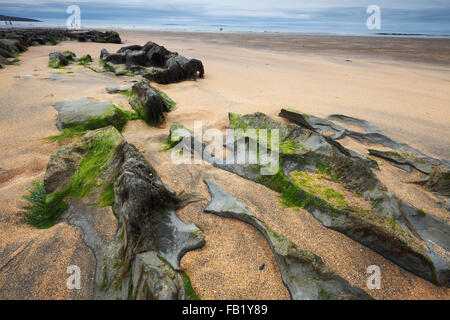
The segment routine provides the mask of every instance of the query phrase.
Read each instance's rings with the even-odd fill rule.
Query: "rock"
[[[111,66],[109,69],[117,74],[116,70],[120,68],[119,65],[126,64],[123,68],[135,74],[140,74],[148,80],[163,84],[173,83],[191,79],[204,78],[204,70],[202,62],[196,59],[188,59],[175,52],[171,52],[164,47],[148,41],[143,47],[136,45],[128,46],[120,48],[116,53],[110,54],[102,50],[101,55],[101,59],[107,63],[112,63],[118,66]]]
[[[144,51],[132,51],[128,53],[127,53],[125,62],[127,67],[127,69],[129,69],[133,66],[145,66],[147,57],[146,56],[146,52]]]
[[[0,47],[0,56],[4,58],[13,58],[14,56],[14,54],[5,49]]]
[[[68,65],[69,63],[69,62],[63,54],[59,52],[54,52],[49,54],[49,67],[52,68],[60,68]]]
[[[434,192],[436,192],[446,197],[450,197],[450,169],[443,165],[439,165],[433,167],[427,179],[422,183],[426,188]]]
[[[119,35],[117,32],[113,31],[99,32],[101,31],[92,30],[94,31],[75,31],[68,33],[68,36],[73,40],[77,40],[81,42],[90,42],[111,43],[121,43],[121,40]]]
[[[93,299],[189,299],[186,293],[193,289],[188,287],[178,265],[185,252],[204,246],[205,236],[194,224],[187,224],[178,218],[176,211],[196,198],[188,195],[178,196],[163,183],[154,169],[132,144],[127,143],[115,128],[108,127],[88,132],[78,140],[67,146],[63,147],[50,159],[46,176],[46,190],[64,190],[65,197],[59,201],[69,202],[68,208],[57,221],[76,225],[83,230],[85,243],[93,252],[97,261]],[[105,198],[109,199],[107,204],[113,206],[115,216],[110,216],[109,211],[101,205]],[[104,229],[115,230],[115,235],[108,236]],[[82,175],[86,170],[90,170],[96,176]],[[47,194],[48,199],[55,196],[59,192]],[[68,177],[61,179],[64,171]]]
[[[334,132],[333,140],[341,139],[348,136],[357,140],[362,143],[366,142],[372,144],[379,144],[392,149],[398,154],[397,159],[404,158],[399,162],[405,162],[420,171],[429,174],[433,166],[443,164],[449,167],[450,163],[448,161],[436,159],[427,155],[405,143],[397,141],[388,136],[375,126],[368,121],[338,114],[331,115],[323,119],[309,115],[303,114],[305,121],[319,133]],[[283,109],[279,116],[285,117],[290,120],[299,125],[295,118],[299,118],[295,115],[303,113],[293,109]],[[362,128],[366,133],[363,133],[347,129],[332,122],[335,121]],[[393,163],[400,166],[403,170],[409,171],[411,169],[406,165],[394,161]],[[389,154],[384,155],[389,156]]]
[[[171,110],[171,106],[165,102],[158,92],[145,81],[140,81],[132,87],[131,95],[129,101],[130,105],[143,120],[150,125],[157,126],[162,124],[165,120],[166,113]]]
[[[440,255],[436,245],[450,251],[450,228],[447,222],[429,215],[407,204],[388,191],[386,187],[362,160],[346,155],[337,145],[318,133],[292,124],[286,124],[276,121],[261,113],[242,116],[230,113],[230,126],[240,138],[244,136],[245,130],[254,129],[278,129],[280,144],[279,164],[274,173],[263,173],[263,169],[268,167],[264,164],[231,164],[218,161],[214,155],[205,155],[205,145],[192,143],[195,137],[189,136],[192,144],[183,149],[201,153],[204,160],[219,168],[264,185],[280,193],[283,201],[286,205],[304,208],[326,227],[340,232],[357,241],[411,272],[437,284],[448,286],[449,262],[445,255]],[[313,180],[312,173],[320,173],[340,185],[344,193],[340,196],[344,203],[330,203],[329,195],[318,193],[322,182],[317,181],[318,187],[313,189],[299,180],[294,179],[297,174]],[[424,250],[421,244],[414,239],[418,234],[430,251]],[[258,159],[257,154],[249,151],[249,156]],[[351,205],[363,198],[365,203]],[[428,228],[434,229],[433,233],[423,231]],[[186,144],[188,140],[184,137],[181,141]],[[247,137],[247,146],[252,137]],[[235,157],[238,149],[234,147]],[[285,143],[288,148],[283,149]]]
[[[106,58],[106,56],[110,55],[109,54],[107,50],[106,49],[102,49],[100,55],[100,59],[102,59],[102,60]]]
[[[122,53],[117,53],[106,55],[106,57],[104,57],[104,61],[106,62],[110,62],[116,64],[124,64],[126,61],[126,52],[120,52]]]
[[[259,219],[241,202],[228,192],[208,180],[205,181],[211,195],[211,202],[205,210],[205,212],[212,213],[222,217],[238,219],[253,226],[262,233],[269,243],[278,265],[282,276],[283,282],[287,288],[293,300],[312,300],[331,299],[335,300],[346,299],[370,299],[370,296],[365,293],[362,289],[351,286],[348,281],[339,276],[326,266],[320,257],[309,251],[301,249],[292,242],[282,235],[275,232],[269,226]],[[260,269],[264,269],[264,264]]]
[[[69,50],[62,52],[62,54],[67,61],[72,62],[75,60],[76,56],[76,54],[71,51],[67,51]]]
[[[115,64],[111,62],[106,62],[103,66],[103,68],[104,70],[113,72],[116,76],[127,75],[131,73],[127,70],[125,65],[121,64]]]
[[[20,40],[14,39],[0,39],[0,48],[8,52],[12,55],[14,56],[14,55],[24,51],[26,50],[26,46],[25,48],[21,43]]]
[[[151,41],[148,41],[142,48],[143,51],[148,52],[155,46],[157,46],[157,44]]]
[[[138,51],[142,50],[142,46],[136,45],[131,45],[129,46],[125,46],[121,48],[116,52],[119,53],[120,53],[128,51]]]
[[[84,129],[91,130],[112,125],[119,130],[121,130],[128,120],[125,111],[118,106],[110,102],[103,102],[84,98],[82,99],[72,100],[56,103],[52,106],[58,111],[56,126],[60,130],[82,125]]]
[[[119,93],[123,94],[130,93],[131,95],[131,90],[133,86],[133,84],[127,84],[125,85],[112,85],[106,88],[107,93],[111,94],[115,94]]]
[[[393,165],[400,166],[411,166],[415,168],[423,173],[430,174],[433,167],[437,166],[440,162],[423,155],[406,151],[381,151],[373,149],[369,149],[369,154],[375,156],[391,161]]]
[[[92,62],[93,61],[91,56],[88,54],[87,54],[83,56],[77,60],[78,64],[82,65],[86,65]]]
[[[173,55],[174,54],[165,48],[165,47],[157,45],[155,45],[151,47],[151,48],[147,53],[147,66],[158,67],[162,68],[166,66],[166,61],[167,61],[169,57]]]
[[[73,31],[62,29],[28,29],[0,30],[0,56],[4,58],[13,58],[18,54],[26,50],[28,46],[49,45],[55,45],[59,42],[65,40],[73,40],[84,41],[120,43],[121,42],[118,33],[111,31],[106,32],[92,31]],[[74,60],[74,54],[70,52],[70,55],[66,57],[66,60]],[[0,62],[2,64],[8,64],[1,61]]]

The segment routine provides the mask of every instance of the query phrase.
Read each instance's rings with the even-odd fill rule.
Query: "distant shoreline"
[[[82,30],[108,30],[139,31],[162,32],[178,32],[193,33],[244,34],[270,34],[274,35],[278,34],[283,35],[314,36],[326,36],[349,37],[393,37],[406,38],[429,39],[450,39],[450,33],[448,34],[421,33],[395,32],[382,32],[382,31],[370,33],[354,32],[342,33],[305,31],[306,32],[296,31],[273,31],[267,30],[261,31],[245,30],[237,31],[224,29],[222,30],[199,30],[191,29],[193,30],[184,29],[180,30],[176,29],[152,28],[124,26],[107,26],[94,26],[90,27],[83,27]],[[29,25],[31,26],[15,24],[12,28],[17,29],[66,29],[62,26],[42,25]],[[11,25],[4,25],[0,23],[0,29],[11,29]]]

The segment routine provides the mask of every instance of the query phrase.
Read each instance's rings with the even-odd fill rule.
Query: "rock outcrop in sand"
[[[91,100],[93,99],[81,98],[83,99],[72,100],[56,103],[52,105],[58,112],[56,124],[57,128],[60,130],[67,128],[72,128],[77,126],[82,127],[86,130],[96,129],[112,125],[120,131],[132,116],[130,112],[123,109],[119,106],[110,102]]]
[[[61,41],[68,40],[76,40],[82,42],[90,41],[91,42],[114,43],[122,43],[118,33],[113,31],[102,32],[98,31],[72,31],[65,29],[11,29],[9,30],[0,30],[0,65],[14,63],[8,58],[14,58],[19,54],[27,50],[28,46],[51,45],[55,45]]]
[[[134,74],[140,74],[147,79],[162,84],[166,84],[204,77],[204,68],[202,62],[196,59],[188,59],[175,52],[172,52],[163,47],[152,42],[148,42],[143,46],[135,45],[123,47],[115,53],[110,54],[104,48],[101,52],[100,57],[104,64],[104,68],[119,75],[123,74],[127,71]]]
[[[176,210],[195,200],[195,196],[191,195],[178,196],[163,183],[154,169],[132,144],[127,143],[115,128],[109,127],[88,132],[69,145],[62,147],[50,159],[45,176],[46,201],[55,206],[62,204],[66,209],[62,214],[58,211],[58,216],[50,216],[46,218],[57,223],[64,221],[83,229],[85,243],[94,253],[96,260],[95,281],[93,299],[192,299],[196,297],[193,291],[188,277],[180,270],[179,261],[186,252],[203,246],[205,235],[194,225],[185,223],[178,218]],[[115,219],[110,217],[105,207],[112,207]],[[44,219],[42,215],[36,215],[28,218],[36,221]]]
[[[449,261],[447,255],[442,253],[450,251],[450,227],[447,222],[425,213],[402,201],[387,189],[364,161],[347,153],[345,148],[315,131],[293,124],[286,124],[276,121],[261,113],[256,113],[251,115],[230,114],[230,127],[241,134],[236,137],[250,139],[245,134],[248,129],[278,129],[280,133],[280,164],[276,175],[261,175],[261,165],[247,164],[228,164],[218,160],[213,156],[203,158],[215,166],[264,185],[282,194],[282,201],[287,206],[304,208],[326,227],[338,231],[359,242],[407,270],[428,280],[448,287],[449,271]],[[183,138],[193,134],[184,128],[181,133],[179,124],[172,127],[168,143],[171,147],[181,141],[185,144],[194,139]],[[190,150],[204,154],[205,146],[200,143],[192,145],[185,146]],[[234,153],[238,150],[235,146]]]
[[[133,86],[131,90],[129,102],[131,106],[136,112],[140,118],[150,125],[156,126],[160,125],[165,121],[166,113],[171,111],[171,109],[175,106],[175,102],[162,92],[159,90],[153,87],[146,81],[140,81]]]

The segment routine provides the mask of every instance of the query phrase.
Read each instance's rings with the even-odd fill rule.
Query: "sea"
[[[146,30],[169,31],[202,32],[247,33],[274,33],[316,35],[377,36],[386,36],[424,38],[450,38],[450,20],[445,24],[421,23],[413,21],[403,21],[383,20],[379,29],[370,30],[367,26],[365,15],[345,22],[331,23],[327,21],[299,21],[292,19],[246,19],[242,18],[217,20],[211,19],[182,19],[178,22],[175,18],[168,21],[161,19],[119,19],[107,20],[81,19],[81,29],[89,29],[96,28],[118,30]],[[57,19],[45,18],[38,22],[13,22],[12,27],[66,28],[66,19]],[[12,26],[0,20],[0,28]]]

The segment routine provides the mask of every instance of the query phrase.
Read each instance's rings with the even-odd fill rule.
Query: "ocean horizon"
[[[389,36],[431,38],[450,38],[450,30],[442,31],[431,31],[418,29],[408,30],[404,30],[397,28],[383,28],[379,30],[370,30],[366,28],[364,24],[360,27],[347,28],[340,26],[317,26],[313,27],[296,24],[282,23],[284,24],[256,24],[224,23],[198,23],[194,24],[172,23],[164,23],[154,24],[146,23],[108,22],[101,20],[82,20],[81,29],[139,30],[148,31],[168,31],[191,32],[212,32],[235,33],[261,33],[319,35],[354,36]],[[66,19],[45,19],[40,22],[14,22],[12,27],[27,28],[66,28]],[[1,24],[0,28],[11,27],[11,25],[5,25]]]

